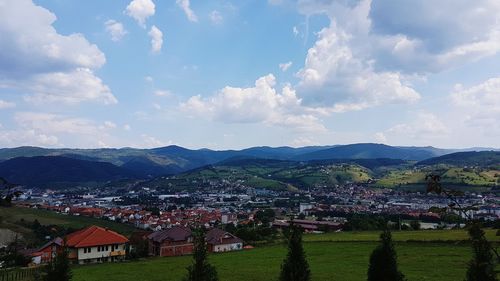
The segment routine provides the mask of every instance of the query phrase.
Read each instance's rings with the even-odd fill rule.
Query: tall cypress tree
[[[72,278],[72,274],[68,254],[68,250],[65,246],[61,251],[57,253],[56,257],[54,257],[46,267],[46,271],[43,280],[46,281],[70,281]]]
[[[310,281],[310,270],[302,244],[302,232],[301,228],[291,223],[287,237],[288,235],[288,253],[281,266],[281,271],[279,279],[281,281]]]
[[[185,276],[184,281],[218,281],[218,277],[217,272],[214,266],[210,265],[207,258],[207,249],[205,237],[203,230],[197,229],[194,233],[194,241],[193,262],[187,269],[188,272],[186,278]]]
[[[392,236],[390,231],[387,228],[380,236],[381,244],[376,247],[372,253],[370,257],[370,262],[368,272],[368,281],[401,281],[406,280],[404,276],[398,269],[397,261],[397,257],[394,245],[392,241]]]
[[[494,266],[493,255],[491,251],[491,246],[485,237],[485,233],[476,222],[469,228],[469,235],[471,239],[472,243],[473,253],[473,259],[469,262],[469,266],[466,275],[466,281],[497,281],[496,274],[494,270]]]

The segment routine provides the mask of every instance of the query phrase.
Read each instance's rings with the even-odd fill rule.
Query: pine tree
[[[295,225],[291,224],[288,234],[288,253],[281,266],[281,271],[279,279],[281,281],[310,281],[310,270],[302,244],[302,232],[301,228]]]
[[[194,232],[194,243],[193,262],[187,269],[188,272],[187,275],[184,279],[184,281],[218,281],[218,277],[216,269],[208,263],[207,254],[207,249],[205,237],[203,230],[199,229]]]
[[[391,232],[387,229],[380,235],[381,240],[381,244],[375,248],[370,257],[370,262],[368,272],[368,281],[401,281],[406,280],[404,276],[398,269],[397,261],[397,257],[394,245],[393,245]]]
[[[497,281],[496,275],[494,269],[493,255],[491,251],[491,246],[485,237],[485,233],[476,222],[469,228],[469,235],[472,241],[473,254],[473,258],[469,263],[469,267],[467,271],[466,277],[466,281]]]
[[[46,271],[43,280],[46,281],[70,281],[72,278],[72,274],[69,260],[68,255],[68,251],[65,246],[61,251],[57,253],[56,257],[54,257],[46,267]]]

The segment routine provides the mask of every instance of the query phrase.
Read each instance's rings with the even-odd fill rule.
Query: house
[[[159,256],[177,256],[191,254],[193,250],[193,239],[191,230],[188,228],[179,226],[175,226],[164,230],[155,232],[149,235],[148,234],[149,246],[149,251],[150,255]]]
[[[49,263],[52,259],[56,257],[57,253],[59,253],[62,249],[64,244],[64,240],[62,238],[58,237],[48,242],[44,245],[31,254],[32,259],[34,264],[47,263]]]
[[[222,252],[239,250],[243,250],[243,241],[239,238],[230,233],[217,228],[214,228],[207,232],[206,237],[209,252]]]
[[[156,232],[151,233],[148,237],[149,243],[149,254],[155,256],[174,256],[187,255],[192,253],[194,248],[192,231],[189,228],[178,226]],[[219,229],[214,228],[206,233],[206,240],[209,252],[222,252],[239,250],[243,249],[243,241],[239,238],[229,233]]]
[[[70,234],[66,236],[65,241],[69,251],[69,258],[75,262],[81,264],[111,261],[116,261],[124,259],[126,254],[126,247],[129,241],[126,237],[108,229],[96,226],[91,226]]]

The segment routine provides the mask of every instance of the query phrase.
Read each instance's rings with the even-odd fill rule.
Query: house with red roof
[[[129,241],[126,237],[118,233],[102,227],[95,226],[91,226],[84,229],[77,231],[66,236],[65,241],[69,251],[69,258],[75,262],[81,264],[112,261],[118,261],[124,259],[126,254],[126,247]]]

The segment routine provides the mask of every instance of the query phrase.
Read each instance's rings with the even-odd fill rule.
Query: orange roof
[[[66,237],[67,246],[76,248],[98,246],[102,245],[119,244],[127,243],[129,241],[126,237],[115,232],[101,227],[95,226],[92,226],[70,234]]]

